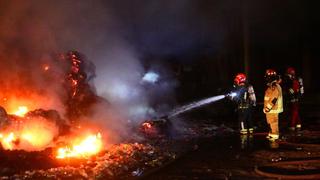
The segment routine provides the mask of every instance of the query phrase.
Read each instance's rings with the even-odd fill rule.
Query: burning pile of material
[[[43,150],[51,145],[55,138],[67,131],[67,127],[66,123],[62,120],[57,112],[53,110],[47,111],[39,109],[34,111],[29,112],[22,117],[13,115],[5,115],[5,111],[2,110],[3,114],[2,123],[0,134],[0,142],[3,148],[9,150],[17,149],[18,150],[23,149],[21,150],[36,151]]]
[[[126,178],[143,174],[144,170],[161,166],[165,162],[175,158],[175,154],[161,148],[147,144],[129,143],[110,146],[106,140],[113,137],[98,124],[94,124],[94,113],[98,106],[105,111],[109,109],[109,104],[106,100],[96,95],[94,88],[91,83],[94,73],[94,66],[86,61],[79,52],[71,51],[40,65],[42,74],[37,74],[37,78],[42,78],[43,83],[34,83],[31,77],[22,78],[21,83],[17,81],[8,82],[0,79],[0,85],[6,88],[0,91],[0,159],[0,179],[63,179],[67,178],[74,179],[93,179]],[[53,102],[58,102],[59,106],[48,106]],[[58,90],[57,94],[51,94],[47,91]],[[15,164],[21,159],[21,163]],[[18,80],[16,77],[11,79]],[[60,88],[53,89],[56,86]],[[33,162],[38,160],[42,162]]]
[[[52,168],[45,170],[35,170],[25,171],[24,173],[11,176],[15,179],[67,179],[65,178],[74,179],[112,179],[117,178],[121,179],[144,175],[143,174],[146,169],[155,168],[160,166],[164,163],[175,158],[175,154],[160,150],[160,149],[148,144],[130,143],[124,144],[114,145],[109,148],[99,156],[94,159],[90,159],[86,161],[75,166],[67,166]],[[63,162],[67,164],[69,163]]]
[[[64,119],[61,117],[58,111],[40,109],[42,104],[46,104],[42,100],[46,98],[40,97],[47,94],[40,89],[46,90],[46,87],[32,89],[19,89],[18,83],[5,82],[2,86],[6,87],[0,93],[0,97],[2,101],[0,101],[0,149],[11,150],[41,151],[47,148],[60,146],[62,140],[64,145],[58,149],[57,159],[58,158],[85,157],[96,154],[102,150],[102,137],[101,133],[96,132],[89,134],[79,134],[78,132],[83,130],[77,129],[80,123],[79,119],[85,117],[89,117],[94,105],[101,101],[107,102],[96,95],[90,82],[95,75],[92,63],[85,61],[84,56],[74,50],[61,55],[42,65],[43,71],[41,75],[54,83],[61,88],[59,93],[60,95],[60,102],[63,106]],[[29,86],[22,79],[21,85]],[[73,139],[75,133],[79,136]],[[31,85],[32,80],[27,80]],[[84,136],[81,140],[79,137]]]
[[[75,158],[88,157],[92,155],[98,154],[103,148],[102,138],[100,133],[99,133],[95,135],[88,135],[83,138],[76,138],[73,142],[71,147],[69,146],[67,146],[59,148],[58,149],[57,153],[56,158],[60,159],[71,158]]]

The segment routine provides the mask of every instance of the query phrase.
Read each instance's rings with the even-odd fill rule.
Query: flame
[[[142,124],[143,127],[148,129],[152,128],[152,125],[148,122],[146,122]]]
[[[2,144],[3,148],[11,150],[13,149],[13,144],[17,139],[14,134],[15,133],[10,132],[12,133],[6,134],[0,134],[1,146]]]
[[[57,154],[56,158],[61,159],[67,158],[82,157],[88,157],[99,153],[102,149],[102,143],[101,134],[99,133],[95,135],[89,135],[84,139],[78,142],[73,144],[72,147],[66,147],[60,148],[57,150]]]
[[[30,118],[25,121],[21,122],[22,124],[19,125],[15,123],[6,128],[5,132],[0,132],[0,143],[4,149],[8,150],[21,149],[29,151],[43,150],[49,146],[58,133],[58,129],[54,123],[46,120],[42,118]]]
[[[11,114],[13,114],[17,116],[24,117],[25,114],[29,111],[27,106],[19,106],[17,110],[16,111]]]

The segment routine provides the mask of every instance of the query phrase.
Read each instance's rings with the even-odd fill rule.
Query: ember
[[[44,71],[48,71],[50,68],[50,66],[46,64],[44,66],[43,64],[43,69]]]
[[[150,123],[146,122],[141,125],[145,128],[149,128],[148,129],[152,128],[152,125]]]
[[[71,146],[73,147],[68,147],[60,148],[58,149],[56,158],[61,159],[67,158],[82,157],[86,157],[94,155],[98,153],[102,150],[102,144],[101,134],[99,133],[96,135],[90,135],[88,136],[83,140],[76,142]]]

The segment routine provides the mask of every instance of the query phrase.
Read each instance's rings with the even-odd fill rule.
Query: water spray
[[[225,98],[227,98],[232,99],[238,95],[239,94],[235,92],[231,92],[223,95],[219,95],[203,99],[202,100],[193,102],[176,108],[168,114],[164,116],[152,119],[144,122],[141,127],[142,131],[148,134],[148,129],[152,129],[152,127],[156,127],[159,131],[163,131],[167,134],[169,133],[170,135],[170,130],[167,130],[173,127],[170,120],[171,118],[180,114],[191,110],[208,104],[219,101]]]
[[[230,93],[223,95],[219,95],[215,96],[200,100],[201,101],[196,101],[183,106],[179,107],[175,109],[165,117],[163,118],[171,118],[180,114],[191,110],[208,104],[219,101],[227,97],[228,98],[232,99],[238,95],[238,93],[236,92],[230,92]]]

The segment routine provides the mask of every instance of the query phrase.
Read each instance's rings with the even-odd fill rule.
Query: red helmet
[[[234,83],[234,84],[239,85],[246,82],[247,78],[245,74],[241,73],[239,73],[235,76]]]
[[[295,76],[295,69],[292,67],[288,67],[287,70],[287,74],[294,76]]]

